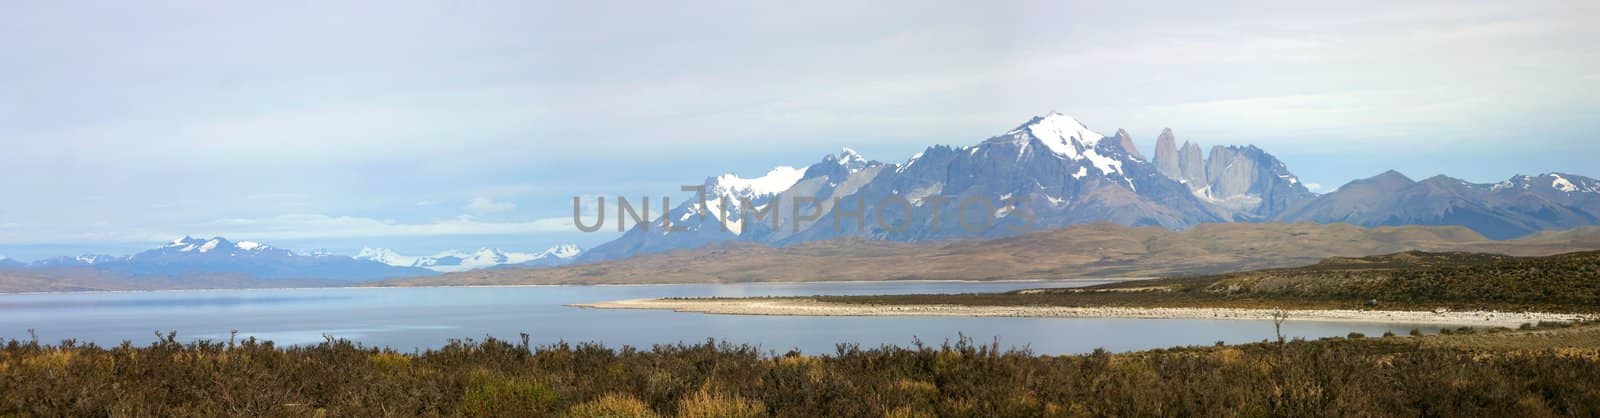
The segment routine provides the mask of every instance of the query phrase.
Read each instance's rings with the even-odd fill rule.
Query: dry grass
[[[1600,313],[1600,250],[1539,257],[1517,257],[1487,254],[1410,252],[1357,258],[1335,258],[1310,266],[1212,275],[1111,283],[1082,288],[1024,290],[1006,293],[947,295],[818,296],[810,299],[831,303],[882,305],[914,305],[1128,307],[1343,309],[1426,311],[1440,308],[1477,311],[1579,313]]]
[[[1362,256],[1411,250],[1465,251],[1519,255],[1544,255],[1600,248],[1600,227],[1548,233],[1511,241],[1490,241],[1463,227],[1398,227],[1362,228],[1344,224],[1205,224],[1179,233],[1155,227],[1130,227],[1107,224],[1081,225],[1001,239],[945,241],[921,244],[858,240],[815,242],[779,248],[747,243],[733,243],[606,262],[556,268],[479,270],[435,277],[394,280],[378,284],[389,286],[772,282],[859,280],[1013,280],[1109,277],[1152,277],[1182,274],[1199,274],[1308,265],[1333,256]]]
[[[750,347],[713,344],[657,346],[646,350],[565,344],[536,348],[497,341],[455,342],[440,349],[407,355],[334,340],[310,347],[282,348],[250,339],[235,346],[207,342],[182,344],[169,337],[148,346],[95,347],[67,341],[54,346],[13,340],[0,345],[0,416],[623,416],[734,417],[775,416],[1495,416],[1593,416],[1600,413],[1600,324],[1556,325],[1523,330],[1485,329],[1417,337],[1376,336],[1205,347],[1186,347],[1130,353],[1045,356],[962,341],[933,346],[863,348],[843,344],[831,355],[761,353]]]

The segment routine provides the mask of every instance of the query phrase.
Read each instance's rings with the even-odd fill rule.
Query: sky
[[[1103,134],[1126,128],[1148,155],[1162,127],[1203,145],[1256,144],[1285,161],[1292,171],[1324,192],[1392,168],[1418,179],[1441,173],[1483,183],[1550,171],[1600,175],[1600,2],[1129,2],[818,1],[814,2],[407,2],[21,2],[8,4],[0,25],[0,255],[24,259],[84,253],[128,254],[185,235],[263,241],[280,247],[352,253],[367,245],[415,254],[486,246],[529,252],[562,243],[597,246],[616,232],[578,233],[570,222],[573,196],[682,196],[677,187],[726,172],[755,177],[776,165],[806,166],[846,146],[882,161],[899,162],[933,144],[971,145],[1052,110],[1072,115]]]

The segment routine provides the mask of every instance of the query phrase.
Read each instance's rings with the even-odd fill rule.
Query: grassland
[[[676,416],[681,417],[948,416],[1600,416],[1600,326],[1551,324],[1523,329],[1462,330],[1426,336],[1367,336],[1222,346],[1186,347],[1130,353],[1045,356],[964,341],[928,346],[863,348],[844,344],[830,354],[764,353],[752,347],[710,343],[614,349],[593,345],[558,345],[537,347],[502,341],[456,342],[434,351],[403,353],[335,341],[304,347],[279,347],[260,341],[180,343],[170,336],[148,346],[97,347],[68,341],[52,345],[13,340],[0,343],[0,416]]]
[[[1332,258],[1310,266],[1234,273],[1121,282],[1074,289],[1041,289],[992,294],[861,296],[831,296],[810,298],[820,302],[839,304],[897,305],[1137,307],[1352,309],[1426,311],[1439,309],[1516,312],[1600,313],[1600,250],[1539,257],[1517,257],[1489,254],[1407,252],[1380,256]]]
[[[375,284],[382,286],[695,283],[897,280],[1040,280],[1117,277],[1159,277],[1302,266],[1333,256],[1356,257],[1413,250],[1456,251],[1531,256],[1600,249],[1600,227],[1545,233],[1517,240],[1491,241],[1465,228],[1416,226],[1364,228],[1343,224],[1203,224],[1179,233],[1155,227],[1130,227],[1106,224],[1082,225],[999,239],[906,243],[860,240],[814,242],[782,247],[735,243],[556,268],[513,268],[472,271],[432,277],[393,280]]]

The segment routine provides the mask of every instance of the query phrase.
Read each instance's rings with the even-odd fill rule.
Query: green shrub
[[[550,387],[539,382],[517,380],[506,378],[485,378],[484,381],[467,390],[462,397],[460,409],[462,415],[476,417],[509,417],[542,415],[555,412],[557,395]]]

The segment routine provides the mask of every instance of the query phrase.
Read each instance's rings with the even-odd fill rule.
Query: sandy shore
[[[1091,318],[1195,319],[1271,320],[1275,311],[1268,309],[1206,308],[1057,307],[1035,306],[883,305],[865,305],[828,303],[807,299],[634,299],[617,301],[568,305],[585,308],[666,310],[715,314],[752,315],[846,316],[945,316]],[[1285,310],[1290,321],[1334,321],[1514,327],[1524,323],[1543,321],[1565,321],[1592,319],[1593,315],[1470,311],[1446,312],[1358,310]]]

